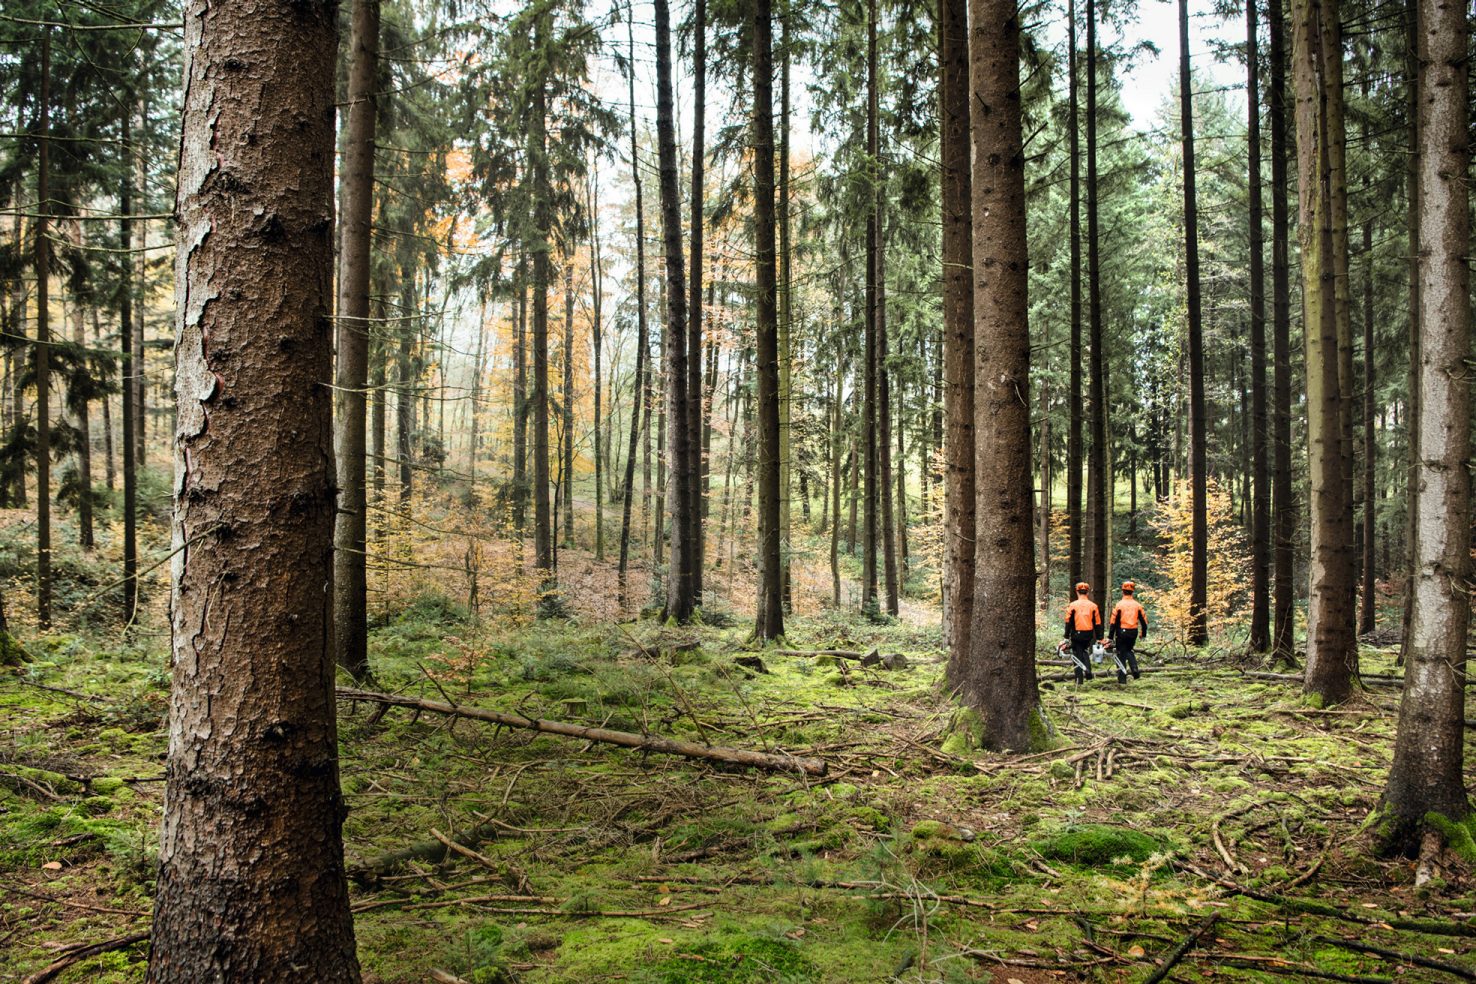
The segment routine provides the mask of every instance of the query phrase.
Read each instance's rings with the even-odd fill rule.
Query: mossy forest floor
[[[1084,688],[1054,681],[1043,695],[1061,747],[1047,753],[1005,757],[944,752],[953,707],[943,692],[936,617],[879,625],[825,611],[791,620],[788,646],[903,652],[911,665],[896,671],[761,651],[762,669],[745,667],[747,624],[680,629],[651,622],[475,624],[451,606],[425,601],[374,630],[371,654],[381,688],[545,717],[747,748],[804,752],[829,761],[826,779],[748,772],[445,717],[341,704],[342,778],[351,811],[344,830],[350,867],[359,871],[397,850],[482,829],[474,850],[401,864],[353,887],[359,955],[367,981],[582,982],[1145,981],[1191,937],[1169,980],[1451,981],[1476,979],[1476,894],[1458,857],[1417,893],[1413,860],[1378,860],[1368,824],[1390,760],[1397,690],[1378,686],[1347,708],[1307,708],[1293,683],[1249,676],[1229,657],[1144,655],[1145,677],[1122,687],[1106,673]],[[147,930],[165,747],[166,655],[162,640],[127,644],[111,633],[26,638],[33,662],[0,681],[0,980],[23,980],[73,948]],[[146,947],[136,944],[76,963],[61,981],[142,981]],[[1366,648],[1365,673],[1392,673],[1392,651]],[[1044,677],[1063,672],[1046,661],[1052,640],[1041,635]]]

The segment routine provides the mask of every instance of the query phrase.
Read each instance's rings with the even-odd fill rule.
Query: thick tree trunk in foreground
[[[173,669],[169,755],[149,980],[155,984],[217,980],[356,982],[359,978],[344,869],[329,607],[334,500],[332,480],[329,311],[332,247],[334,4],[249,0],[221,7],[194,0],[185,9],[186,84],[177,209],[180,221],[176,267],[178,420],[172,605]]]
[[[689,374],[687,324],[688,296],[682,242],[681,205],[675,132],[669,6],[667,0],[654,0],[657,59],[657,116],[660,196],[665,259],[667,314],[665,329],[667,401],[670,431],[667,471],[671,488],[667,497],[671,518],[670,559],[663,616],[683,624],[691,620],[696,604],[693,589],[693,490],[691,413],[688,401]]]
[[[1249,643],[1252,651],[1264,654],[1270,647],[1270,546],[1271,496],[1268,451],[1268,426],[1266,380],[1266,329],[1260,115],[1258,0],[1246,0],[1247,34],[1248,157],[1250,272],[1250,328],[1252,447],[1251,541],[1252,551],[1252,606]]]
[[[1192,82],[1190,67],[1188,20],[1188,0],[1179,0],[1180,54],[1180,99],[1184,178],[1187,322],[1190,394],[1191,576],[1188,641],[1192,645],[1204,645],[1208,640],[1207,598],[1208,594],[1208,563],[1206,410],[1202,319],[1200,290]]]
[[[954,658],[968,652],[973,605],[975,488],[974,483],[974,343],[969,106],[968,0],[939,0],[941,158],[944,411],[947,429],[944,442],[945,492],[943,599],[944,642]],[[948,671],[949,686],[958,686],[956,663],[951,658]]]
[[[982,745],[993,750],[1031,748],[1044,733],[1035,668],[1035,582],[1032,519],[1031,427],[1028,395],[1030,351],[1027,293],[1028,267],[1019,67],[1020,22],[1016,0],[971,0],[971,94],[974,290],[976,321],[976,476],[977,500],[975,606],[968,656],[957,660],[962,701],[980,716]]]
[[[1355,561],[1349,473],[1351,450],[1345,443],[1346,392],[1343,386],[1340,319],[1348,310],[1337,302],[1338,249],[1337,216],[1346,216],[1346,190],[1341,169],[1342,121],[1341,55],[1336,0],[1296,0],[1293,7],[1293,76],[1295,88],[1307,391],[1309,484],[1311,503],[1311,594],[1308,611],[1307,663],[1303,690],[1327,703],[1339,703],[1350,695],[1356,660],[1355,611]]]
[[[1285,21],[1281,0],[1268,0],[1270,76],[1269,93],[1269,120],[1271,134],[1272,263],[1272,310],[1274,381],[1272,428],[1273,474],[1272,478],[1274,598],[1274,652],[1277,663],[1294,664],[1295,588],[1294,551],[1298,525],[1292,477],[1291,420],[1293,370],[1290,343],[1290,278],[1286,84]]]
[[[1451,0],[1419,0],[1419,208],[1423,250],[1419,262],[1421,360],[1418,368],[1420,419],[1416,494],[1420,503],[1416,542],[1412,616],[1397,739],[1384,800],[1390,824],[1388,847],[1416,849],[1428,812],[1462,820],[1470,810],[1463,780],[1464,696],[1467,633],[1469,620],[1471,403],[1470,376],[1469,184],[1470,153],[1467,138],[1467,24],[1464,6]]]
[[[1418,51],[1420,44],[1418,3],[1410,2],[1405,5],[1404,98],[1406,110],[1409,152],[1406,159],[1408,290],[1408,335],[1409,353],[1407,377],[1408,401],[1407,409],[1406,518],[1404,557],[1406,579],[1401,626],[1402,642],[1399,660],[1403,664],[1410,650],[1413,606],[1414,548],[1417,540],[1419,499],[1414,493],[1417,486],[1420,408],[1418,370],[1421,359],[1419,259],[1422,247],[1419,182],[1421,177],[1419,120],[1420,80]]]
[[[341,237],[338,280],[335,442],[338,506],[336,518],[333,589],[335,661],[358,681],[368,677],[367,634],[367,591],[366,390],[368,382],[371,223],[373,200],[379,22],[380,0],[355,0],[350,39],[347,126],[341,183],[340,233]]]
[[[753,84],[752,129],[754,180],[754,241],[756,257],[756,285],[755,314],[759,449],[758,460],[759,514],[758,544],[760,578],[755,636],[763,641],[784,635],[781,574],[779,386],[776,269],[773,110],[772,81],[772,16],[770,0],[753,0]]]

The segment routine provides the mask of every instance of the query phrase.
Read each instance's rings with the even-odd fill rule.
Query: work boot
[[[1117,672],[1117,680],[1119,684],[1125,684],[1127,681],[1127,674],[1119,669]]]

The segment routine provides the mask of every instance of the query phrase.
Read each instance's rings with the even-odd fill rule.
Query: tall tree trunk
[[[631,167],[635,194],[636,248],[636,361],[632,387],[632,403],[628,453],[625,464],[624,489],[618,568],[619,602],[623,608],[627,598],[626,582],[635,484],[635,467],[640,436],[643,404],[649,406],[647,396],[649,368],[646,364],[647,346],[643,194],[638,144],[634,73],[635,51],[631,19],[628,15],[627,22],[630,65],[628,78]]]
[[[1040,407],[1040,445],[1039,449],[1040,493],[1037,523],[1036,567],[1038,572],[1037,600],[1043,611],[1049,607],[1051,565],[1050,548],[1050,526],[1052,503],[1051,447],[1052,439],[1049,411],[1050,407],[1048,383],[1043,380],[1041,386]],[[1050,352],[1050,332],[1047,324],[1043,351]]]
[[[982,746],[994,750],[1026,750],[1043,744],[1047,731],[1040,707],[1035,665],[1035,615],[1031,469],[1019,465],[1031,457],[1031,425],[1028,399],[1030,356],[1026,214],[1019,73],[1020,15],[1015,0],[971,0],[971,122],[975,149],[972,174],[974,283],[976,322],[976,471],[977,505],[975,598],[989,603],[975,606],[969,654],[958,660],[961,698],[980,717]]]
[[[396,429],[399,488],[398,495],[401,510],[408,513],[413,491],[413,444],[415,392],[417,381],[412,351],[417,322],[414,316],[416,310],[411,272],[402,263],[399,268],[402,318],[396,369],[397,398],[396,403]]]
[[[682,247],[682,225],[675,129],[669,8],[667,0],[655,0],[658,99],[657,108],[659,187],[664,242],[667,312],[665,333],[667,400],[670,434],[667,469],[670,485],[668,500],[671,519],[671,542],[664,617],[685,624],[691,620],[696,604],[693,589],[693,488],[691,415],[688,399],[689,375],[687,326],[688,301],[685,264]]]
[[[1309,605],[1305,691],[1328,704],[1344,701],[1351,693],[1356,660],[1353,524],[1347,460],[1352,450],[1345,445],[1345,404],[1339,316],[1348,312],[1337,300],[1338,245],[1338,214],[1346,215],[1346,188],[1342,183],[1341,45],[1338,39],[1338,0],[1295,0],[1293,8],[1293,76],[1296,92],[1296,112],[1307,390],[1309,482],[1311,501],[1311,596]]]
[[[1384,796],[1389,847],[1413,854],[1433,812],[1449,820],[1463,820],[1470,809],[1463,778],[1465,664],[1470,613],[1471,457],[1469,186],[1467,19],[1464,5],[1450,0],[1418,0],[1420,96],[1418,102],[1420,228],[1423,248],[1419,260],[1420,331],[1418,475],[1414,487],[1421,517],[1414,549],[1413,612],[1394,758]]]
[[[753,75],[752,129],[754,180],[754,240],[756,260],[755,326],[758,402],[759,558],[760,578],[755,636],[764,641],[784,635],[781,574],[782,555],[781,530],[779,367],[775,221],[772,28],[771,0],[754,0],[752,21]]]
[[[1362,595],[1359,624],[1359,634],[1373,632],[1376,624],[1375,564],[1376,560],[1376,492],[1375,391],[1373,222],[1371,214],[1362,223],[1362,253],[1364,260],[1363,307],[1363,348],[1362,421],[1364,453],[1362,463]],[[1370,140],[1368,122],[1366,118],[1362,124],[1363,143],[1367,146]],[[1363,84],[1363,97],[1368,98],[1369,84],[1366,78]],[[1363,180],[1366,194],[1369,183],[1366,175]]]
[[[150,984],[220,980],[358,982],[359,974],[340,837],[345,805],[340,792],[329,596],[334,508],[330,379],[332,337],[326,330],[331,302],[336,22],[333,5],[250,0],[219,7],[195,0],[185,5],[185,93],[178,190],[176,391],[179,395],[171,614],[173,646],[169,753],[149,972]]]
[[[49,283],[52,265],[47,216],[51,210],[49,186],[50,102],[50,26],[43,29],[37,149],[37,217],[33,225],[37,323],[35,351],[36,400],[37,550],[37,611],[39,627],[50,628],[52,591],[51,563],[50,402]]]
[[[1271,132],[1272,271],[1272,321],[1274,376],[1272,435],[1273,465],[1272,490],[1273,509],[1274,625],[1274,652],[1276,661],[1290,666],[1295,663],[1294,629],[1296,595],[1294,553],[1298,526],[1292,474],[1291,419],[1293,369],[1290,342],[1290,286],[1288,138],[1285,31],[1282,0],[1268,0],[1270,58],[1269,117]]]
[[[380,0],[354,0],[350,36],[347,125],[340,190],[339,226],[341,237],[338,277],[335,442],[335,468],[338,493],[334,538],[333,585],[333,633],[336,662],[359,681],[368,678],[367,629],[367,589],[366,390],[368,379],[371,247],[378,76]]]
[[[706,55],[706,0],[695,0],[693,14],[693,119],[690,205],[691,211],[688,335],[688,426],[692,490],[689,508],[690,581],[694,605],[701,607],[703,596],[705,553],[705,524],[707,509],[707,477],[710,430],[706,425],[703,379],[702,320],[705,119]],[[716,363],[710,360],[710,377],[715,375]]]
[[[1252,571],[1252,609],[1249,648],[1260,654],[1270,649],[1271,495],[1268,450],[1265,287],[1261,158],[1258,0],[1246,0],[1247,35],[1248,169],[1250,268],[1250,335],[1252,430],[1252,477],[1253,485],[1251,515]]]
[[[556,586],[550,494],[550,445],[548,295],[551,279],[552,184],[549,167],[546,125],[548,109],[546,87],[540,83],[536,88],[530,123],[529,150],[534,198],[532,342],[533,352],[533,390],[531,404],[533,419],[533,483],[535,567],[544,573],[543,593],[546,599]],[[538,18],[535,30],[535,44],[540,50],[547,40],[548,21],[553,14],[546,12]]]
[[[373,497],[376,509],[382,510],[384,505],[387,473],[388,364],[389,356],[387,342],[389,332],[381,331],[379,337],[371,347],[371,389],[374,395],[370,417],[370,451]],[[382,323],[386,317],[387,309],[382,292],[374,310]],[[376,522],[376,536],[382,528],[382,512]]]
[[[892,484],[891,437],[892,406],[886,317],[885,263],[885,249],[884,178],[877,185],[878,242],[876,254],[877,270],[876,330],[877,362],[877,411],[878,481],[880,500],[879,528],[882,539],[885,598],[887,615],[898,615],[899,593],[896,529]]]
[[[1191,577],[1188,642],[1200,647],[1208,642],[1208,557],[1206,412],[1202,318],[1200,293],[1192,80],[1190,66],[1188,19],[1188,0],[1179,0],[1180,94],[1184,181],[1188,349],[1190,388]]]
[[[79,544],[88,553],[94,548],[94,532],[92,466],[92,440],[89,402],[84,391],[78,398],[69,398],[68,402],[73,405],[74,423],[77,430],[77,471],[80,494],[78,508]],[[73,341],[79,353],[85,353],[87,345],[85,310],[82,300],[74,295],[71,312]],[[79,250],[85,246],[81,222],[73,222],[73,239]]]
[[[111,404],[111,397],[105,394],[100,400],[104,443],[105,477],[106,488],[111,492],[116,488],[116,463]],[[93,344],[100,352],[103,348],[104,341],[98,308],[92,308]],[[3,317],[0,317],[0,324],[3,324]],[[0,424],[1,431],[4,424]]]
[[[909,556],[908,533],[905,428],[906,411],[905,390],[900,372],[897,381],[897,442],[896,446],[897,456],[894,468],[896,493],[895,511],[896,551],[896,580],[900,592],[907,582]]]
[[[792,365],[793,361],[791,261],[790,182],[790,4],[785,3],[780,18],[780,130],[778,136],[778,185],[776,202],[778,234],[778,346],[779,356],[780,470],[779,485],[780,489],[781,589],[785,612],[792,610],[790,570],[792,485]]]
[[[121,384],[120,413],[123,501],[122,585],[123,589],[122,620],[125,626],[132,625],[136,617],[139,591],[137,576],[137,430],[133,423],[137,414],[135,377],[141,370],[140,363],[135,360],[133,306],[136,283],[133,278],[134,264],[126,259],[120,266],[119,311]],[[119,180],[119,240],[121,249],[128,250],[132,245],[133,174],[126,171]],[[125,147],[131,144],[131,105],[126,105],[121,113],[120,130]]]
[[[832,605],[838,609],[840,605],[841,591],[841,578],[839,568],[839,547],[841,520],[842,453],[841,448],[843,437],[843,401],[842,384],[846,374],[844,352],[838,354],[837,372],[831,383],[830,486],[830,567],[832,583]]]
[[[599,223],[598,171],[591,169],[589,212],[591,225],[590,236],[593,282],[592,357],[593,362],[594,406],[593,432],[595,479],[595,561],[605,562],[604,517],[604,495],[606,472],[604,457],[606,444],[602,434],[603,418],[602,360],[603,334],[603,267]]]
[[[1422,337],[1419,313],[1421,309],[1419,259],[1422,249],[1420,193],[1422,140],[1419,129],[1421,90],[1419,63],[1420,40],[1419,9],[1416,1],[1405,4],[1405,101],[1409,152],[1406,157],[1406,190],[1408,206],[1407,246],[1408,266],[1408,333],[1409,351],[1407,381],[1408,407],[1406,415],[1407,442],[1406,485],[1405,572],[1406,576],[1401,627],[1402,642],[1399,663],[1404,663],[1412,647],[1413,608],[1414,600],[1413,584],[1416,567],[1415,547],[1419,525],[1419,498],[1415,493],[1421,464],[1419,457],[1420,394],[1419,377]]]
[[[942,223],[943,343],[944,404],[947,429],[944,440],[945,486],[943,601],[944,640],[950,655],[947,678],[951,688],[960,685],[957,659],[970,651],[969,635],[972,619],[974,575],[975,455],[974,426],[974,318],[972,247],[971,152],[969,121],[969,63],[968,0],[939,0],[940,130]]]
[[[528,396],[527,371],[527,334],[528,290],[526,253],[520,253],[516,275],[517,305],[514,345],[515,368],[513,386],[513,523],[521,544],[526,531],[526,508],[529,496],[529,485],[527,465]]]
[[[561,444],[562,458],[560,482],[563,502],[563,544],[568,547],[574,547],[573,493],[574,431],[574,400],[573,332],[574,310],[573,259],[572,255],[565,260],[565,321],[562,351],[563,375],[561,390],[562,411]]]
[[[148,384],[145,339],[145,299],[148,295],[147,268],[146,263],[147,223],[132,223],[132,239],[128,246],[134,251],[131,259],[134,285],[139,295],[132,307],[133,319],[131,362],[134,369],[131,379],[135,388],[133,425],[135,429],[135,450],[137,471],[143,471],[147,463],[147,400]],[[146,88],[141,87],[137,93],[138,141],[132,149],[133,187],[137,190],[142,211],[148,212],[148,168],[145,150],[145,133],[148,117]]]
[[[872,192],[868,203],[866,233],[866,317],[864,333],[865,354],[863,358],[864,390],[862,433],[865,449],[863,504],[863,567],[862,606],[868,613],[878,610],[878,575],[877,566],[879,489],[878,418],[878,375],[880,368],[877,335],[879,298],[878,259],[880,246],[879,135],[877,28],[877,0],[868,0],[867,91],[867,166]]]
[[[1084,402],[1082,388],[1083,364],[1081,273],[1081,230],[1080,149],[1079,102],[1075,0],[1068,0],[1068,32],[1069,168],[1070,330],[1070,353],[1067,466],[1068,560],[1068,577],[1073,584],[1088,574],[1085,565],[1083,534],[1083,503],[1082,470],[1084,463]],[[1095,42],[1095,27],[1090,25],[1091,40]],[[1089,59],[1093,72],[1096,60],[1093,53]]]
[[[1089,390],[1091,439],[1087,493],[1089,543],[1086,549],[1088,576],[1096,602],[1105,607],[1107,592],[1109,537],[1108,513],[1111,507],[1111,490],[1108,483],[1108,416],[1106,382],[1107,371],[1104,315],[1101,298],[1097,124],[1098,108],[1097,88],[1098,58],[1096,35],[1096,2],[1088,0],[1086,7],[1087,25],[1087,94],[1086,98],[1088,285],[1090,352]]]

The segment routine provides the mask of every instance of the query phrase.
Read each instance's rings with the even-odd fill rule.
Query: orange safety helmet
[[[1090,589],[1089,585],[1085,582],[1079,582],[1075,585],[1075,589],[1078,594],[1086,594]]]
[[[1124,581],[1120,589],[1125,593],[1132,594],[1135,590],[1135,583],[1131,581]]]

